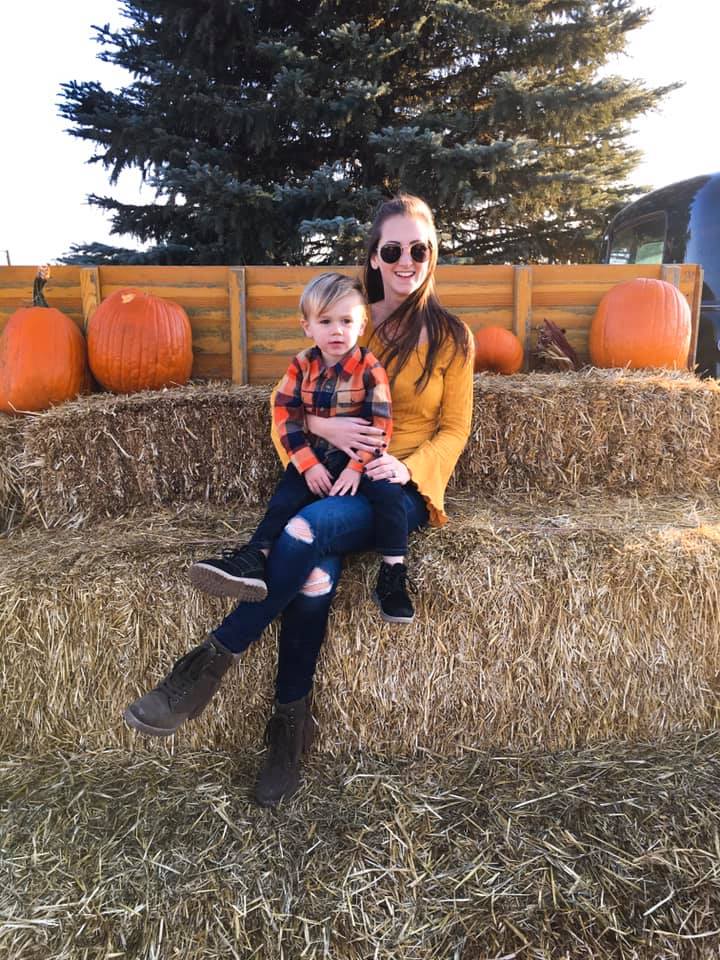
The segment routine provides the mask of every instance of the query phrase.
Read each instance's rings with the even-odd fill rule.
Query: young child
[[[364,464],[374,458],[368,451],[358,451],[354,460],[305,429],[305,414],[360,417],[385,431],[385,444],[389,443],[392,429],[391,399],[387,373],[371,352],[357,345],[370,313],[359,279],[328,271],[314,278],[304,289],[300,302],[303,331],[315,344],[295,357],[274,394],[273,419],[290,461],[251,540],[246,545],[192,565],[188,575],[195,586],[210,594],[260,602],[266,597],[265,564],[272,545],[290,519],[306,505],[327,495],[363,494],[373,506],[375,548],[383,556],[374,597],[386,622],[409,623],[415,615],[406,587],[407,522],[402,484],[370,479],[364,472]]]

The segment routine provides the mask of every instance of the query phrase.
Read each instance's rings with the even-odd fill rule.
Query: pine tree
[[[64,84],[61,114],[71,122],[70,133],[96,145],[93,160],[107,167],[112,184],[123,169],[138,167],[156,192],[155,203],[122,205],[111,197],[90,196],[89,201],[110,213],[114,233],[135,235],[148,251],[75,246],[70,261],[91,257],[107,262],[252,263],[355,263],[366,224],[380,198],[401,189],[420,194],[436,212],[446,260],[473,262],[593,259],[604,222],[634,190],[626,181],[638,157],[624,142],[632,119],[656,105],[667,90],[598,74],[610,55],[623,49],[628,34],[649,17],[633,0],[363,0],[315,0],[307,3],[269,0],[124,0],[123,28],[96,27],[102,58],[130,70],[133,81],[116,93],[90,81]]]

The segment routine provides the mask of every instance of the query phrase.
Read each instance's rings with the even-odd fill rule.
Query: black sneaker
[[[373,596],[380,608],[382,619],[388,622],[399,623],[411,623],[414,618],[414,611],[412,603],[408,595],[406,584],[407,578],[407,567],[403,564],[388,564],[381,561],[376,589]]]
[[[265,577],[266,558],[260,549],[250,544],[238,548],[225,550],[220,557],[207,559],[194,563],[189,569],[189,577],[194,586],[203,591],[214,596],[229,597],[244,601],[259,602],[267,597],[267,587]]]

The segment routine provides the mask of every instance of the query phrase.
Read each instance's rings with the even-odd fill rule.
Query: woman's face
[[[371,255],[370,262],[372,267],[379,270],[383,284],[384,296],[385,301],[401,303],[422,284],[428,274],[430,262],[430,228],[425,220],[401,214],[390,217],[383,223],[376,251]],[[391,253],[400,254],[395,263],[387,263],[379,252],[384,248]],[[412,256],[412,249],[419,256],[424,244],[426,256],[424,261],[420,262]]]

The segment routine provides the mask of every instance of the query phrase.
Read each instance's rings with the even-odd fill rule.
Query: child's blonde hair
[[[325,272],[313,278],[305,287],[300,298],[300,311],[304,320],[308,320],[310,315],[317,316],[323,313],[337,301],[353,293],[357,294],[365,307],[366,315],[368,311],[367,301],[363,285],[359,278],[334,272]]]

